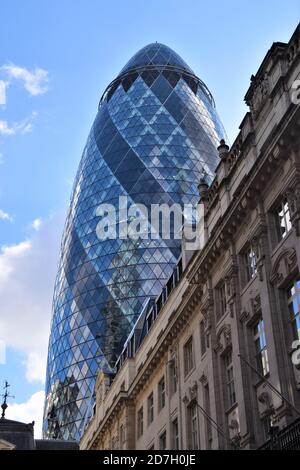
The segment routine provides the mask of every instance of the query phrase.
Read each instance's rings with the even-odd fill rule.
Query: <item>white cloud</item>
[[[0,106],[5,106],[6,104],[6,87],[7,85],[5,81],[1,80],[0,81]]]
[[[37,117],[38,113],[35,111],[31,113],[32,114],[21,121],[16,123],[15,124],[14,126],[15,132],[21,132],[22,134],[26,134],[32,131],[33,129],[33,120]]]
[[[10,127],[7,121],[1,120],[0,121],[0,135],[13,135],[17,133],[26,134],[32,131],[33,129],[33,121],[37,116],[39,114],[35,111],[31,113],[32,114],[21,121],[13,123]]]
[[[21,134],[26,134],[32,132],[33,128],[33,124],[31,123],[26,124],[24,127],[23,127],[21,132],[23,133]]]
[[[26,423],[30,423],[35,420],[34,431],[34,437],[37,439],[41,438],[42,432],[42,420],[44,401],[45,396],[44,391],[40,391],[35,393],[29,398],[27,402],[18,404],[19,403],[10,403],[5,416],[9,419],[18,421]]]
[[[0,165],[4,163],[4,157],[2,153],[0,153]]]
[[[6,346],[22,351],[26,354],[25,371],[28,381],[44,381],[52,302],[53,290],[58,260],[60,240],[63,227],[64,214],[56,214],[42,224],[39,231],[33,233],[31,238],[15,245],[2,247],[0,254],[0,292],[1,304],[0,327],[0,339],[6,342]]]
[[[31,247],[31,242],[28,240],[15,245],[5,246],[1,246],[0,265],[0,281],[3,282],[7,281],[14,273],[16,269],[18,263],[28,256],[28,252],[30,251]]]
[[[33,70],[30,70],[24,67],[20,67],[12,63],[0,66],[0,72],[1,76],[0,83],[0,107],[5,108],[7,100],[6,96],[8,87],[15,81],[20,81],[30,95],[34,96],[42,94],[48,91],[48,71],[37,67]],[[11,136],[18,133],[25,134],[32,132],[33,128],[33,120],[38,113],[34,112],[30,116],[19,122],[14,122],[9,124],[7,120],[5,119],[0,120],[0,136]],[[0,153],[0,164],[4,162],[2,156]]]
[[[25,363],[26,371],[25,373],[27,381],[30,383],[35,382],[39,382],[44,383],[45,379],[45,357],[44,357],[37,353],[33,352],[32,352],[28,354],[27,359]]]
[[[6,121],[2,120],[0,120],[0,135],[11,135],[15,133],[15,129],[13,127],[9,127],[8,123]]]
[[[31,226],[34,230],[39,231],[42,225],[42,219],[40,218],[35,219],[32,223]]]
[[[1,209],[0,210],[0,220],[5,220],[11,222],[13,221],[13,219],[9,214],[5,212]],[[1,156],[0,154],[0,158],[1,160]]]
[[[9,80],[14,79],[21,80],[24,84],[24,88],[33,96],[37,95],[42,94],[48,91],[48,71],[41,68],[36,68],[31,71],[23,67],[18,66],[14,64],[9,64],[1,66],[1,70],[5,72]]]

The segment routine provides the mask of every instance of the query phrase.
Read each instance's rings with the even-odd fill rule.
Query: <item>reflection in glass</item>
[[[51,332],[48,357],[44,419],[44,436],[78,440],[93,404],[93,392],[97,370],[114,373],[114,365],[124,343],[147,299],[158,296],[167,280],[171,275],[180,255],[180,240],[99,240],[96,233],[98,221],[97,209],[103,202],[118,206],[119,196],[127,196],[129,204],[143,204],[148,208],[153,204],[197,204],[198,196],[197,184],[204,175],[210,184],[218,161],[217,147],[221,138],[226,138],[215,108],[214,100],[206,86],[174,51],[161,44],[150,44],[135,55],[106,90],[100,102],[98,112],[87,140],[77,174],[63,236],[60,263],[55,286]]]

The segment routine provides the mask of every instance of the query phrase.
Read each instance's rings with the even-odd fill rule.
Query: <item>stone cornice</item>
[[[120,411],[125,403],[127,404],[131,402],[127,392],[121,391],[116,397],[111,408],[106,409],[106,413],[104,419],[99,423],[97,423],[97,427],[94,433],[88,443],[88,448],[90,449],[97,448],[99,442],[102,436],[110,425],[115,417]]]
[[[252,77],[252,83],[246,95],[245,100],[250,107],[251,111],[246,114],[240,126],[240,132],[232,147],[228,153],[226,160],[226,173],[221,179],[218,176],[221,165],[225,163],[221,160],[216,170],[216,176],[207,193],[206,213],[214,208],[219,199],[220,189],[228,184],[232,178],[237,168],[247,153],[248,148],[255,145],[255,127],[253,123],[264,108],[267,102],[272,102],[276,94],[280,93],[280,88],[287,92],[286,85],[287,81],[295,63],[300,54],[300,27],[298,27],[289,43],[275,43],[269,51],[255,77]],[[276,82],[271,84],[269,74],[280,60],[283,62],[282,71]]]
[[[272,174],[278,169],[281,163],[287,156],[287,152],[292,142],[292,147],[299,146],[300,132],[300,108],[292,105],[289,109],[288,116],[284,116],[281,125],[278,126],[276,136],[274,132],[265,144],[260,155],[248,175],[242,179],[238,189],[239,197],[236,196],[232,201],[226,213],[219,220],[207,243],[199,254],[191,260],[191,264],[187,269],[187,277],[192,284],[202,284],[207,277],[208,272],[218,257],[228,246],[229,241],[237,230],[244,219],[248,209],[252,207],[254,197],[259,191],[263,191]],[[297,128],[297,137],[290,135],[291,128]],[[290,125],[292,121],[294,125]]]
[[[88,448],[97,448],[102,436],[110,425],[121,409],[124,404],[132,404],[137,394],[140,392],[155,368],[157,367],[170,346],[178,336],[180,332],[184,328],[195,311],[196,304],[200,303],[201,297],[200,293],[194,293],[195,288],[190,289],[190,295],[187,296],[178,310],[171,313],[168,324],[165,329],[161,332],[158,340],[155,346],[150,349],[146,355],[146,360],[139,367],[135,378],[129,388],[128,392],[121,392],[116,396],[112,407],[106,410],[105,418],[97,426],[97,430],[88,443]],[[111,387],[115,387],[113,383]]]
[[[128,396],[133,399],[135,398],[138,393],[142,390],[145,384],[152,373],[159,364],[161,360],[180,333],[186,326],[196,310],[196,306],[200,303],[202,294],[195,285],[190,291],[190,294],[183,299],[183,303],[180,306],[177,311],[173,311],[167,326],[162,332],[158,341],[144,362],[140,367],[138,372],[128,391]]]
[[[245,96],[245,100],[247,104],[251,105],[252,100],[258,88],[261,87],[262,82],[266,79],[266,75],[271,73],[274,68],[281,60],[283,70],[287,79],[293,69],[296,62],[299,57],[300,51],[300,26],[298,25],[289,43],[274,43],[264,59],[256,75],[251,78],[252,83]],[[279,81],[282,79],[282,75],[280,76]]]

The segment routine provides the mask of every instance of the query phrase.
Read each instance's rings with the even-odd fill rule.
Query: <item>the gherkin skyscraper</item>
[[[165,45],[154,43],[143,48],[129,61],[115,80],[109,85],[101,99],[98,111],[84,150],[76,178],[62,241],[60,263],[54,292],[53,311],[48,357],[44,422],[44,436],[66,439],[79,439],[92,395],[96,374],[100,369],[113,370],[115,361],[147,298],[157,296],[170,275],[180,255],[180,240],[149,239],[130,240],[116,239],[100,240],[96,232],[98,221],[97,209],[103,202],[118,206],[119,196],[127,196],[129,203],[141,203],[148,207],[152,204],[198,203],[197,185],[204,173],[210,180],[218,162],[216,147],[224,136],[223,128],[216,112],[213,98],[206,86],[177,54]]]

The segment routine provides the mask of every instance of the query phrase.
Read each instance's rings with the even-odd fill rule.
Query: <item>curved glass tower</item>
[[[98,239],[96,229],[99,219],[97,209],[100,204],[108,203],[118,207],[119,196],[127,196],[129,204],[143,203],[147,208],[151,204],[198,203],[197,183],[204,174],[210,180],[218,163],[216,147],[225,136],[223,128],[216,112],[213,98],[205,85],[176,53],[164,45],[156,43],[144,47],[129,61],[115,80],[109,85],[101,99],[99,109],[83,152],[75,182],[62,242],[60,263],[54,292],[53,311],[48,357],[44,419],[44,436],[66,439],[79,439],[90,402],[98,370],[113,371],[115,361],[146,300],[159,294],[180,256],[180,240],[150,239],[146,240]]]

